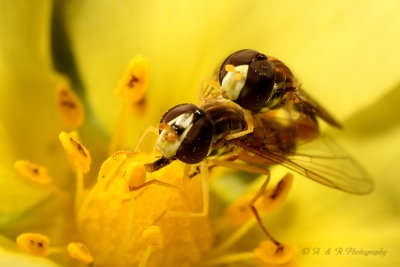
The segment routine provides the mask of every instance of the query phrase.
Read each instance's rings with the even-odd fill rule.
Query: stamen
[[[78,214],[77,219],[79,225],[84,219],[86,215],[86,212],[93,199],[96,195],[98,191],[102,190],[105,191],[115,178],[119,172],[126,161],[128,157],[123,153],[118,153],[114,157],[110,157],[105,161],[103,163],[98,174],[98,182],[95,186],[90,192],[83,200],[78,210]]]
[[[139,164],[139,162],[132,162],[128,167],[126,176],[127,178],[128,184],[130,189],[139,187],[145,183],[146,177],[146,172],[144,167],[143,164]]]
[[[49,246],[50,244],[50,239],[46,236],[41,234],[33,233],[22,233],[24,234],[19,235],[16,240],[17,244],[21,249],[30,254],[36,256],[44,257],[50,254]]]
[[[267,264],[271,264],[276,265],[288,263],[290,260],[294,258],[297,253],[297,247],[286,244],[280,244],[278,245],[271,241],[262,241],[259,247],[254,250],[256,256],[262,263]]]
[[[63,199],[66,200],[68,196],[66,192],[64,192],[60,189],[52,184],[52,178],[48,175],[47,170],[45,167],[38,165],[26,160],[17,160],[13,166],[15,170],[18,174],[32,182],[38,183],[40,185],[46,186],[48,189]]]
[[[210,255],[216,255],[226,250],[236,243],[241,238],[255,225],[256,221],[255,216],[254,218],[249,220],[245,223],[240,226],[235,232],[225,239],[211,251]]]
[[[270,212],[276,209],[281,205],[288,195],[290,190],[293,183],[294,176],[290,173],[287,173],[272,189],[268,190],[267,191],[265,195],[260,199],[260,210],[264,212]]]
[[[142,233],[142,237],[148,245],[154,248],[159,249],[163,248],[164,244],[163,239],[164,239],[160,229],[160,227],[156,226],[149,226],[151,227],[147,227]]]
[[[264,195],[257,200],[255,204],[256,209],[261,212],[270,212],[274,210],[279,207],[287,196],[290,190],[293,180],[293,174],[287,173],[274,187],[266,191]],[[248,194],[243,196],[233,203],[226,209],[225,214],[232,225],[235,226],[241,225],[249,219],[253,217],[253,213],[249,205],[250,202],[253,197],[253,194]]]
[[[75,93],[65,84],[62,84],[57,87],[56,94],[56,100],[58,108],[61,118],[65,125],[69,128],[75,128],[83,124],[84,118],[84,111],[81,102]]]
[[[52,178],[48,175],[47,170],[46,168],[28,161],[26,160],[17,160],[13,165],[16,172],[23,177],[33,182],[37,183],[41,185],[47,185],[51,183],[52,182]]]
[[[91,159],[89,152],[86,148],[86,147],[81,144],[71,133],[62,132],[59,134],[59,138],[63,146],[73,163],[77,170],[79,170],[83,172],[83,173],[87,173],[90,169]]]
[[[111,154],[115,151],[121,148],[121,143],[124,138],[124,134],[126,131],[126,123],[129,115],[132,111],[132,107],[140,112],[144,110],[145,100],[150,71],[149,63],[145,57],[137,55],[130,63],[118,85],[115,94],[122,99],[124,103],[117,122],[117,125],[112,138],[109,149],[109,154]]]
[[[118,97],[122,98],[125,103],[135,104],[143,99],[147,90],[147,86],[149,78],[150,71],[150,67],[148,61],[144,56],[138,55],[131,61],[128,67],[119,83],[115,93]]]
[[[68,244],[67,249],[68,252],[70,257],[86,264],[90,264],[94,260],[89,250],[84,244],[76,242],[72,242]]]
[[[160,230],[160,227],[156,226],[150,226],[145,229],[142,233],[142,237],[145,241],[147,243],[147,247],[145,253],[142,258],[139,264],[139,267],[143,267],[147,266],[147,265],[150,255],[154,249],[159,249],[163,248],[164,244],[163,243],[163,237]]]

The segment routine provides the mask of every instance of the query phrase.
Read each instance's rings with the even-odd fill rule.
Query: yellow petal
[[[0,12],[0,25],[8,25],[0,31],[0,89],[0,118],[1,122],[0,131],[0,188],[2,188],[0,195],[0,211],[2,224],[8,222],[18,215],[31,208],[48,196],[49,192],[46,188],[36,187],[20,178],[12,168],[13,163],[20,158],[25,158],[38,162],[47,167],[49,172],[56,179],[55,183],[61,184],[66,181],[68,174],[68,167],[63,160],[62,149],[56,147],[57,141],[56,137],[62,126],[60,119],[55,106],[55,87],[62,79],[52,70],[49,36],[52,2],[45,0],[35,2],[23,1],[18,4],[8,2],[3,3]]]

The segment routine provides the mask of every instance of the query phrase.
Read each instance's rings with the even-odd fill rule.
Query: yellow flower
[[[163,259],[178,259],[182,264],[196,262],[215,264],[226,262],[231,266],[255,265],[260,263],[254,258],[259,252],[272,253],[278,251],[266,241],[252,218],[237,228],[228,225],[224,209],[245,193],[256,191],[263,178],[257,179],[249,186],[238,172],[215,173],[211,188],[214,201],[211,215],[195,226],[188,218],[158,225],[159,229],[153,227],[153,215],[140,217],[145,223],[130,230],[138,240],[123,239],[127,223],[138,223],[122,211],[131,209],[142,214],[150,207],[164,202],[155,197],[149,204],[145,195],[132,202],[132,194],[121,194],[129,181],[119,175],[110,191],[105,192],[96,179],[103,162],[107,159],[115,128],[120,135],[115,143],[115,149],[134,149],[141,135],[148,125],[156,125],[164,112],[175,104],[195,101],[201,78],[210,75],[229,52],[245,48],[254,48],[279,58],[291,67],[308,92],[316,98],[344,124],[344,132],[329,132],[365,166],[375,180],[375,192],[366,196],[354,196],[326,188],[296,175],[288,199],[277,209],[263,216],[263,221],[271,233],[284,243],[294,245],[299,249],[291,265],[324,266],[333,265],[361,266],[392,265],[400,261],[396,251],[400,244],[397,179],[399,171],[399,108],[400,92],[398,67],[400,36],[397,29],[400,25],[399,4],[395,1],[350,1],[322,2],[311,0],[306,2],[240,1],[131,1],[80,1],[4,1],[0,7],[0,113],[1,119],[0,204],[0,266],[64,266],[77,264],[66,255],[89,262],[93,256],[95,266],[108,263],[112,259],[129,261],[156,264]],[[145,102],[119,128],[117,121],[125,104],[113,92],[130,61],[137,54],[145,55],[150,63],[151,71]],[[75,178],[58,138],[61,131],[68,131],[80,125],[79,132],[81,140],[73,139],[86,147],[92,158],[90,170],[83,179],[89,192],[81,192],[83,200],[94,192],[81,217],[75,215],[71,197],[65,197],[62,192],[75,192]],[[144,194],[168,198],[178,207],[195,208],[201,206],[199,178],[187,183],[186,196],[171,189],[149,185]],[[85,120],[75,117],[70,125],[64,123],[72,117],[61,117],[56,103],[59,86],[71,87],[82,102]],[[51,238],[49,258],[38,258],[22,252],[14,242],[21,233],[39,233]],[[43,166],[51,179],[53,188],[24,180],[14,171],[13,164],[22,159]],[[167,233],[176,233],[177,229],[186,229],[193,234],[183,247],[179,234],[172,240]],[[276,181],[288,172],[282,167],[273,167],[271,179]],[[172,175],[154,174],[161,179],[174,178],[180,165],[171,166]],[[128,159],[136,166],[148,161],[145,154],[142,159]],[[207,229],[209,222],[213,228],[202,237],[195,229]],[[239,239],[231,236],[238,229],[245,229]],[[122,249],[114,242],[108,248],[107,241],[123,242]],[[132,172],[140,174],[140,168],[132,168]],[[132,259],[121,257],[126,252]],[[71,242],[68,252],[64,247]]]

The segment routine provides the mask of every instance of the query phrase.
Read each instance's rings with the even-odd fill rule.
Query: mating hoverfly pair
[[[176,160],[189,164],[204,164],[200,171],[206,171],[211,167],[219,165],[261,174],[266,174],[267,178],[260,190],[249,204],[263,230],[272,241],[279,244],[266,230],[254,206],[255,201],[263,194],[271,176],[266,166],[280,164],[304,176],[330,187],[354,194],[364,194],[372,191],[373,185],[367,173],[346,153],[329,138],[319,135],[317,117],[331,125],[340,128],[340,124],[321,106],[303,91],[298,82],[288,67],[278,59],[265,55],[254,50],[247,49],[235,52],[227,57],[217,72],[219,82],[204,78],[199,93],[198,106],[191,104],[182,104],[169,109],[161,119],[157,146],[163,156],[154,162],[145,165],[147,172],[154,172]],[[235,160],[247,163],[240,163]]]

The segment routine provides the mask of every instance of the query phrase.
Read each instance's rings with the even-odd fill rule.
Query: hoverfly
[[[255,50],[245,49],[233,53],[226,58],[221,65],[218,72],[218,79],[221,92],[224,98],[229,99],[237,103],[242,107],[253,112],[264,112],[283,107],[287,105],[294,104],[303,112],[314,114],[335,127],[341,127],[339,123],[320,105],[301,89],[301,85],[288,67],[281,61],[276,58],[265,55]]]
[[[302,91],[297,87],[290,88],[296,84],[293,77],[277,79],[278,74],[274,74],[272,94],[263,101],[259,101],[258,93],[251,92],[246,95],[242,90],[247,90],[246,86],[242,86],[240,97],[231,101],[222,96],[230,94],[229,90],[225,91],[213,85],[205,89],[201,88],[199,106],[192,104],[183,104],[173,107],[164,114],[160,122],[157,146],[163,156],[152,163],[146,164],[145,167],[148,172],[156,171],[176,160],[189,164],[195,164],[209,162],[211,167],[219,165],[267,175],[267,178],[260,191],[253,200],[249,203],[262,229],[271,240],[279,244],[268,232],[263,225],[254,205],[255,201],[262,195],[269,181],[270,175],[267,166],[279,164],[304,176],[330,187],[354,194],[364,194],[370,192],[373,187],[372,181],[362,167],[328,137],[319,136],[317,117],[321,118],[335,126],[340,126],[333,117],[314,101],[310,102],[304,100]],[[232,88],[225,86],[225,77],[230,74],[221,72],[222,81],[222,88]],[[233,61],[232,54],[223,64],[223,66]],[[266,58],[255,55],[258,60],[265,62]],[[254,50],[241,50],[254,55]],[[247,83],[251,76],[247,70]],[[290,98],[292,102],[285,104],[286,99]],[[280,91],[274,88],[288,88]],[[245,161],[240,164],[235,160]],[[282,79],[286,81],[283,87]]]

